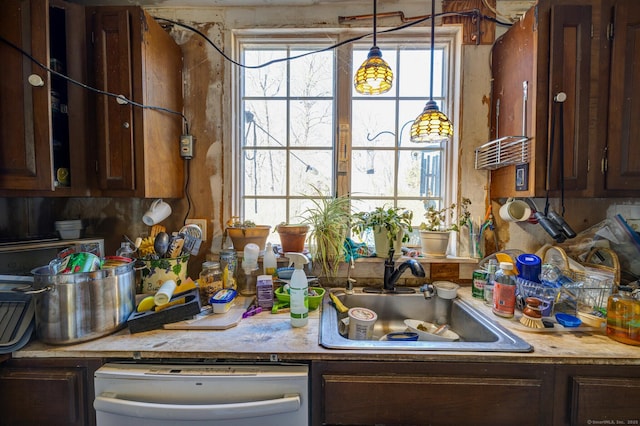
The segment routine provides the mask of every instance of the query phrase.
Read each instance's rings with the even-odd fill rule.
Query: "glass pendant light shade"
[[[392,88],[393,73],[389,65],[382,57],[381,51],[377,46],[373,46],[370,50],[366,60],[357,71],[354,77],[354,83],[356,91],[361,94],[372,95],[382,94],[387,92]]]
[[[435,101],[431,100],[427,102],[423,111],[415,120],[411,127],[410,134],[410,138],[411,142],[422,143],[433,143],[442,141],[447,139],[453,135],[453,125],[446,115],[439,110]]]
[[[430,79],[430,99],[427,103],[423,111],[416,119],[411,127],[410,136],[410,141],[416,143],[433,143],[445,141],[453,135],[453,125],[446,115],[440,111],[436,103],[433,99],[433,84],[435,29],[435,0],[431,0],[431,49],[430,70],[431,74]]]

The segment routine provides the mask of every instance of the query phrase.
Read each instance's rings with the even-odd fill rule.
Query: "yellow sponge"
[[[340,300],[336,295],[330,292],[329,291],[329,295],[339,313],[344,313],[348,312],[348,309]]]

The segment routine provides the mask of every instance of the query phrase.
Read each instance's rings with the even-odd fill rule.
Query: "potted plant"
[[[240,221],[237,217],[233,217],[227,224],[222,241],[224,242],[228,235],[231,239],[235,250],[239,252],[244,250],[245,245],[252,243],[257,244],[260,248],[260,250],[264,250],[266,246],[266,242],[271,228],[269,225],[257,225],[251,221]]]
[[[304,252],[304,245],[309,227],[307,224],[296,224],[280,223],[275,230],[279,234],[282,250],[283,253],[292,252]]]
[[[425,256],[436,257],[445,257],[449,242],[449,238],[452,231],[459,232],[462,227],[468,225],[470,218],[470,213],[468,209],[471,203],[470,199],[463,197],[460,206],[459,213],[456,219],[456,209],[457,205],[454,203],[441,209],[437,209],[433,206],[428,206],[424,216],[426,220],[419,225],[422,252]]]
[[[323,275],[329,278],[334,278],[337,274],[340,262],[344,257],[344,242],[349,226],[350,216],[350,197],[344,196],[327,198],[316,188],[317,195],[307,197],[313,205],[303,212],[304,224],[309,225],[311,229],[309,235],[310,247],[313,260],[320,265]]]
[[[367,229],[372,229],[374,236],[376,255],[378,257],[389,257],[390,251],[393,247],[395,254],[401,255],[401,244],[409,240],[409,233],[413,231],[411,223],[413,216],[413,212],[397,207],[386,207],[377,207],[372,211],[355,213],[352,218],[352,229],[357,235],[362,236]]]

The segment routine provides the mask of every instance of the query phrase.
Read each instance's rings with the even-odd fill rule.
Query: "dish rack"
[[[595,248],[590,251],[582,265],[584,269],[579,270],[572,266],[567,255],[561,247],[549,247],[542,255],[543,263],[548,263],[548,257],[554,257],[554,262],[566,277],[570,278],[573,282],[564,284],[558,288],[555,304],[555,309],[574,314],[581,312],[602,317],[606,316],[608,298],[613,293],[620,281],[620,265],[616,253],[607,248]],[[596,262],[596,258],[600,259],[600,263]],[[561,265],[556,264],[561,259]]]
[[[475,149],[475,169],[493,170],[513,164],[521,164],[529,162],[529,152],[530,138],[525,136],[505,136],[486,143]]]

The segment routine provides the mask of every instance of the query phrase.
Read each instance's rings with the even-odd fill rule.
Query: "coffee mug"
[[[142,219],[145,224],[149,226],[153,226],[161,222],[167,218],[171,214],[172,210],[170,205],[161,199],[158,199],[153,202],[148,210],[144,214]]]
[[[525,201],[512,198],[509,198],[503,206],[499,210],[500,217],[504,220],[508,222],[512,222],[527,221],[531,214],[531,208]]]

